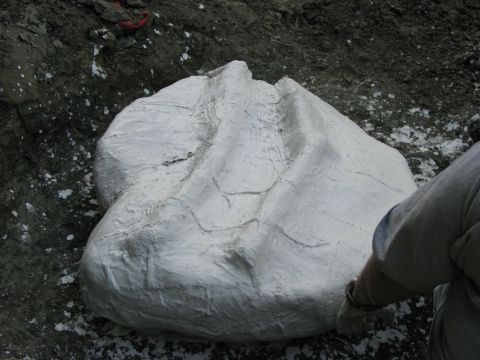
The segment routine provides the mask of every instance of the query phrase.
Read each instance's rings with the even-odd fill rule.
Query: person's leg
[[[434,289],[433,296],[433,318],[432,325],[430,331],[428,349],[428,356],[430,360],[447,360],[442,347],[444,334],[443,331],[443,314],[445,302],[450,284],[443,284],[438,286]]]
[[[450,285],[447,283],[448,284],[443,284],[438,286],[434,289],[433,296],[433,308],[434,314],[435,312],[443,307],[447,294]]]

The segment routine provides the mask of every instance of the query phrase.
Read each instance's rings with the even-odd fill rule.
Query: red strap
[[[130,20],[121,21],[117,22],[117,24],[120,28],[124,29],[135,30],[145,26],[149,19],[149,12],[146,11],[142,13],[142,17],[138,22],[134,22]],[[125,2],[125,0],[115,0],[115,3],[117,7],[121,7],[123,2]]]
[[[135,23],[134,22],[130,20],[116,22],[118,26],[124,29],[138,29],[144,26],[145,26],[148,21],[149,17],[149,13],[146,11],[142,13],[142,19]]]

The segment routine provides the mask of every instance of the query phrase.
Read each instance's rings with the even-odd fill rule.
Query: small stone
[[[103,0],[93,0],[93,4],[95,11],[99,14],[102,19],[106,21],[115,23],[126,20],[131,20],[130,16],[127,13],[124,8],[117,6],[114,2],[110,2]]]
[[[26,28],[30,31],[35,34],[42,35],[43,35],[47,33],[45,24],[40,24],[38,25],[30,25]]]
[[[126,36],[128,37],[121,37],[118,41],[119,46],[123,48],[129,48],[133,46],[137,43],[136,39],[130,36]]]
[[[321,39],[319,43],[320,48],[325,51],[328,51],[333,49],[334,48],[333,44],[329,40],[323,39]]]
[[[58,39],[54,40],[52,44],[53,44],[53,45],[56,49],[60,49],[64,47],[63,43],[59,40]]]
[[[52,56],[54,55],[56,51],[55,47],[51,46],[48,46],[47,49],[47,54],[48,56]]]
[[[89,35],[92,40],[98,39],[103,40],[107,42],[115,42],[117,39],[114,33],[109,30],[106,28],[101,28],[93,30],[92,30]]]
[[[18,38],[19,36],[19,39],[27,43],[30,43],[30,39],[28,35],[27,34],[22,32],[23,33],[19,33]]]
[[[402,81],[405,83],[410,83],[412,80],[412,75],[410,73],[406,73],[403,78]]]
[[[317,68],[321,70],[324,70],[328,68],[328,61],[325,59],[318,59],[316,63]]]
[[[479,141],[480,141],[480,114],[475,114],[475,115],[471,117],[467,124],[468,131],[470,136],[475,143]]]

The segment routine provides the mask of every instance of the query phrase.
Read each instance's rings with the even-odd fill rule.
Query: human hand
[[[385,325],[391,325],[393,322],[393,312],[387,308],[380,308],[369,305],[362,305],[355,302],[352,297],[354,282],[351,282],[346,289],[346,299],[343,303],[338,313],[336,325],[337,331],[340,335],[353,336],[358,336],[364,334],[373,329],[376,322],[381,319]]]

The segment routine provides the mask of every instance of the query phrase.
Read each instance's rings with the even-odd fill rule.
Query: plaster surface
[[[137,100],[118,115],[97,145],[95,172],[99,200],[107,211],[91,235],[81,263],[81,288],[85,301],[95,313],[123,325],[143,330],[169,330],[220,340],[237,341],[270,340],[311,335],[333,328],[345,285],[361,269],[371,252],[371,238],[376,225],[387,210],[414,191],[416,186],[405,159],[395,150],[371,138],[353,122],[291,79],[285,78],[273,85],[253,79],[246,63],[235,61],[204,76],[194,76],[180,81],[150,97]]]

